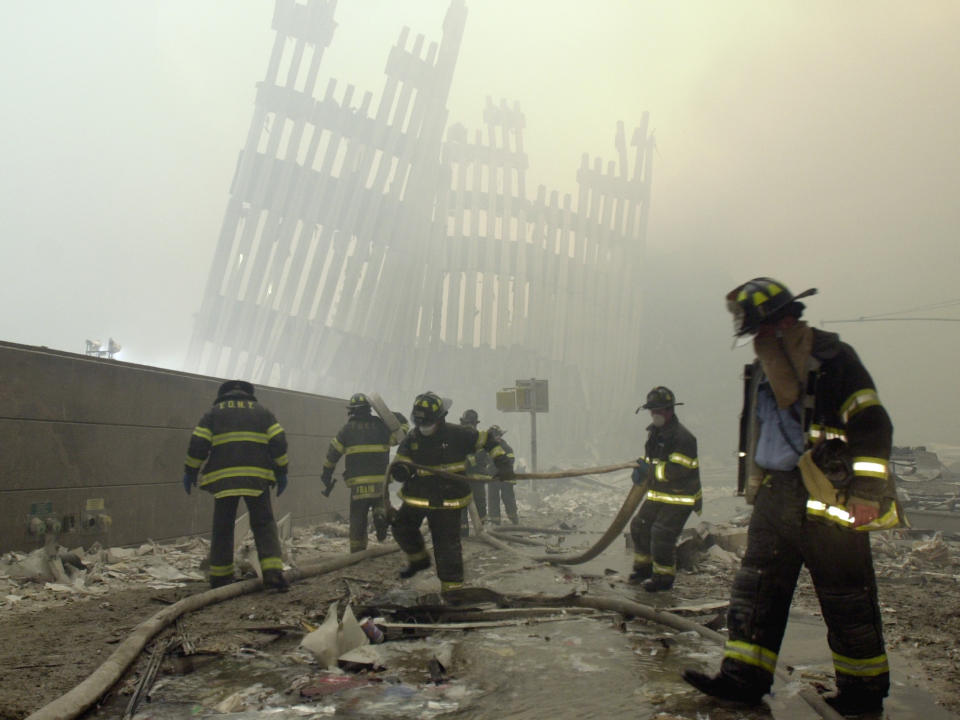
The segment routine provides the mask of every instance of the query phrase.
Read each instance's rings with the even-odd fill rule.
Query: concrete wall
[[[214,400],[220,379],[0,341],[0,552],[33,549],[42,545],[44,537],[29,533],[31,517],[62,524],[60,543],[68,547],[87,546],[98,540],[103,546],[140,544],[148,539],[163,541],[182,536],[210,533],[213,501],[210,494],[196,490],[188,497],[181,485],[186,448],[194,425]],[[346,418],[344,400],[259,386],[257,399],[273,411],[288,434],[290,469],[288,490],[273,501],[276,518],[292,512],[295,524],[331,518],[335,510],[345,514],[349,497],[341,482],[329,499],[321,497],[320,471],[328,443]]]

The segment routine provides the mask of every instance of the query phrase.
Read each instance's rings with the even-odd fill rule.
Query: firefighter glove
[[[197,477],[195,473],[185,472],[182,480],[185,492],[189,495],[193,486],[196,486],[197,482]]]
[[[286,490],[288,477],[286,469],[280,469],[275,471],[276,479],[277,495],[278,497]]]
[[[397,482],[404,483],[411,479],[413,475],[412,469],[407,465],[398,463],[394,463],[391,467],[391,475]]]
[[[637,461],[638,467],[634,468],[632,472],[632,480],[635,485],[639,485],[643,483],[649,475],[650,467],[646,460],[642,458],[638,458]]]

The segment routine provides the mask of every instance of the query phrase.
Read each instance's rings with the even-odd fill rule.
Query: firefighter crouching
[[[414,429],[401,443],[391,469],[392,477],[403,485],[399,493],[402,503],[393,522],[393,536],[407,556],[409,566],[399,573],[401,578],[408,578],[431,565],[420,528],[425,517],[430,529],[438,575],[443,593],[462,587],[464,577],[460,530],[460,512],[472,501],[468,481],[437,476],[428,470],[416,470],[401,463],[405,461],[461,475],[465,472],[468,454],[486,451],[494,462],[499,478],[512,478],[513,457],[500,443],[484,432],[445,421],[446,410],[441,398],[432,392],[425,392],[415,399],[412,415]]]
[[[365,550],[368,542],[368,517],[372,511],[376,536],[381,542],[387,538],[388,525],[383,509],[382,496],[391,442],[389,429],[384,421],[372,413],[370,401],[364,393],[357,393],[350,397],[347,409],[348,419],[330,443],[320,478],[329,493],[334,483],[332,475],[337,462],[345,455],[344,480],[350,491],[350,513],[349,532],[351,553]]]
[[[257,403],[252,383],[231,379],[220,386],[212,408],[204,414],[193,432],[188,447],[183,484],[187,494],[197,484],[215,497],[210,555],[209,581],[212,589],[229,584],[234,580],[234,528],[239,499],[243,497],[248,510],[265,587],[286,591],[288,584],[283,575],[282,550],[270,500],[270,488],[276,486],[278,497],[287,485],[288,460],[286,435],[271,411]]]
[[[728,615],[729,634],[719,675],[711,676],[688,668],[683,678],[707,695],[756,704],[770,689],[800,567],[807,565],[827,627],[838,692],[825,700],[842,715],[880,712],[889,687],[889,670],[868,533],[863,530],[890,528],[899,524],[896,496],[888,470],[893,428],[869,374],[853,349],[833,334],[810,327],[800,319],[804,306],[798,299],[816,293],[812,289],[794,297],[783,284],[763,276],[740,285],[727,295],[728,308],[734,315],[736,337],[752,338],[757,360],[745,370],[744,414],[741,420],[742,469],[747,501],[753,505],[745,554],[733,584]]]
[[[634,469],[633,479],[636,484],[648,483],[648,490],[643,504],[631,523],[631,532],[634,548],[633,571],[629,578],[632,583],[643,582],[643,588],[650,592],[669,590],[673,586],[676,573],[676,541],[692,511],[701,512],[702,500],[696,438],[679,421],[673,409],[678,405],[674,393],[664,386],[651,389],[642,408],[651,412],[652,423],[647,427],[648,435],[645,446],[645,456],[638,460],[639,467]]]

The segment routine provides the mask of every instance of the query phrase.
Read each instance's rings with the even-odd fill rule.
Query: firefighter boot
[[[263,573],[263,588],[269,590],[275,590],[279,593],[286,593],[289,589],[289,584],[281,570],[265,570]]]
[[[429,557],[424,557],[424,558],[412,561],[410,563],[407,568],[399,572],[399,577],[402,579],[407,579],[412,577],[419,572],[428,568],[432,565]]]
[[[652,578],[644,582],[642,586],[645,591],[652,592],[666,591],[671,589],[674,584],[674,576],[669,574],[661,574],[653,574]]]
[[[650,579],[652,576],[652,566],[648,564],[649,565],[634,566],[633,570],[628,578],[628,582],[632,584],[639,584],[646,580]]]
[[[755,688],[739,683],[722,673],[712,676],[690,669],[685,669],[682,674],[682,678],[699,691],[710,696],[723,700],[751,705],[759,705],[762,700],[763,692]]]
[[[211,576],[209,579],[210,588],[214,589],[228,585],[234,583],[234,578],[231,574],[231,576]]]
[[[823,698],[836,712],[844,716],[856,716],[866,714],[877,714],[882,712],[883,706],[883,697],[875,693],[858,692],[848,690]]]

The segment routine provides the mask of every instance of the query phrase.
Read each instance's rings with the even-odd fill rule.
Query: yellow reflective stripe
[[[279,557],[266,557],[260,559],[260,565],[262,570],[283,570],[283,560]]]
[[[188,455],[185,462],[186,465],[192,468],[199,468],[203,464],[203,460],[194,458]]]
[[[875,676],[889,672],[888,657],[884,654],[869,658],[852,658],[840,655],[836,653],[832,653],[834,666],[837,673],[861,677],[870,677]]]
[[[675,575],[676,571],[675,566],[671,566],[659,564],[654,562],[652,567],[655,574],[668,575]]]
[[[460,462],[438,465],[422,466],[426,469],[418,469],[417,472],[420,476],[431,475],[430,470],[439,470],[453,473],[466,471],[466,461],[460,461]]]
[[[324,469],[325,468],[331,468],[331,469],[335,467],[336,463],[332,462],[329,460],[325,460],[323,464]]]
[[[424,560],[429,559],[428,553],[426,549],[424,549],[415,553],[407,553],[408,561],[412,564]]]
[[[412,463],[412,458],[405,455],[397,454],[395,458],[395,462],[401,462]]]
[[[489,452],[490,459],[493,459],[506,454],[506,452],[501,446],[497,446]]]
[[[222,479],[234,477],[254,477],[269,480],[274,480],[274,474],[272,470],[266,468],[251,466],[234,466],[204,474],[200,483],[201,486],[215,482]]]
[[[284,432],[283,428],[277,423],[275,423],[268,428],[266,433],[269,439],[271,439],[276,436]]]
[[[856,528],[855,529],[859,531],[868,531],[894,528],[900,525],[901,523],[896,503],[891,503],[889,509],[876,519],[870,522]]]
[[[227,497],[241,497],[243,496],[258,497],[262,494],[262,491],[254,489],[244,488],[239,488],[235,489],[231,489],[218,492],[214,494],[215,498],[219,499]]]
[[[389,444],[368,444],[366,445],[353,445],[346,448],[346,454],[350,455],[362,453],[385,452],[389,452]]]
[[[648,500],[670,504],[683,505],[687,505],[694,506],[698,498],[702,498],[702,491],[698,491],[695,495],[682,495],[666,493],[654,490],[649,490],[646,496]]]
[[[483,430],[478,432],[478,437],[475,446],[474,450],[478,451],[483,449],[487,442],[487,438],[488,436],[487,431]]]
[[[879,458],[860,456],[862,457],[855,457],[853,463],[853,470],[855,475],[875,478],[886,479],[887,475],[887,462],[884,458]]]
[[[724,650],[724,657],[759,667],[769,672],[774,673],[777,661],[777,653],[757,645],[739,641],[727,641]]]
[[[283,468],[289,464],[288,454],[285,454],[273,459],[277,466]]]
[[[666,464],[661,460],[656,460],[655,463],[655,476],[656,480],[662,481],[666,479],[665,475],[666,469]]]
[[[441,581],[441,592],[446,591],[457,589],[464,587],[464,583],[457,581]]]
[[[345,448],[341,442],[337,438],[333,438],[330,444],[338,453],[343,454]]]
[[[212,436],[211,442],[213,446],[217,446],[233,442],[249,442],[261,444],[267,444],[268,440],[267,435],[263,433],[240,431],[223,433]]]
[[[399,495],[403,502],[415,507],[428,508],[434,507],[436,509],[461,509],[468,506],[472,498],[472,493],[462,498],[447,499],[443,499],[439,508],[431,505],[428,499],[410,496],[406,495],[401,491]]]
[[[836,439],[846,442],[846,435],[842,429],[813,424],[808,431],[808,437],[814,441]]]
[[[844,507],[838,506],[828,505],[818,500],[808,499],[806,506],[807,508],[807,513],[829,520],[844,526],[852,526],[853,518]]]
[[[234,564],[231,563],[227,565],[211,565],[209,568],[209,575],[212,577],[219,577],[232,576],[234,573]]]
[[[850,419],[858,413],[868,407],[881,404],[877,392],[872,389],[863,389],[854,393],[845,401],[841,407],[840,412],[841,417],[844,423],[849,423]]]
[[[674,452],[669,457],[669,461],[682,466],[692,469],[699,467],[698,458],[691,458],[678,452]]]
[[[384,481],[384,477],[381,473],[380,475],[373,475],[355,476],[345,480],[347,487],[352,487],[365,484],[382,484]]]
[[[196,426],[192,434],[196,436],[209,441],[212,436],[212,432],[207,428],[200,426]]]
[[[635,565],[643,565],[648,564],[652,561],[652,557],[650,554],[640,553],[634,553],[633,561]]]

